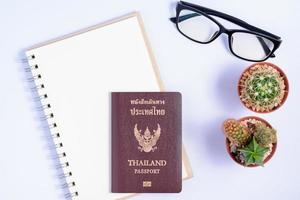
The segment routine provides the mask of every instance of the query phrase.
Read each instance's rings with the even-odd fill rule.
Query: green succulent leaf
[[[255,161],[255,163],[261,166],[263,166],[263,156],[259,156],[255,155],[253,157]]]
[[[246,147],[238,149],[243,155],[245,158],[245,165],[247,166],[251,164],[256,164],[262,166],[263,166],[263,161],[265,153],[267,153],[269,149],[268,147],[263,147],[259,145],[256,141],[254,137],[253,137],[251,141]]]

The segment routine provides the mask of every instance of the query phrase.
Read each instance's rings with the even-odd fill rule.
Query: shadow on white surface
[[[237,85],[238,87],[238,81],[244,67],[244,65],[239,62],[235,62],[237,63],[233,63],[222,66],[222,70],[221,72],[217,78],[215,89],[216,93],[215,92],[216,97],[215,98],[221,106],[225,112],[231,112],[236,114],[240,112],[244,109],[243,106],[240,101],[238,94]]]
[[[202,123],[199,119],[198,123],[194,121],[189,123],[185,131],[187,133],[184,137],[188,140],[189,144],[193,146],[193,151],[198,153],[198,154],[194,154],[193,158],[195,159],[195,155],[197,155],[197,160],[201,159],[201,157],[205,157],[208,163],[192,163],[193,167],[194,168],[198,166],[208,165],[217,167],[220,166],[224,167],[224,166],[232,164],[232,163],[228,157],[225,146],[225,138],[222,131],[222,124],[226,117],[219,117]]]
[[[205,125],[203,128],[203,132],[205,147],[206,153],[208,156],[213,165],[221,166],[228,165],[232,164],[232,163],[228,158],[225,145],[225,138],[222,131],[222,126],[223,122],[225,119],[225,117],[218,117]]]

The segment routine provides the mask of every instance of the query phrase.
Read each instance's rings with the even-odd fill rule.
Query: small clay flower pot
[[[233,160],[240,165],[244,166],[245,167],[257,167],[260,166],[256,164],[252,164],[247,166],[238,161],[235,156],[232,153],[230,149],[230,142],[226,137],[226,149],[228,153],[232,159]],[[260,121],[270,128],[272,128],[272,127],[268,122],[261,118],[254,116],[249,116],[241,118],[237,121],[242,122],[251,119],[253,119],[259,121]],[[275,143],[273,143],[272,149],[269,155],[265,158],[263,163],[265,164],[266,163],[272,158],[277,148],[277,142]],[[223,130],[224,134],[225,133],[224,129]],[[224,125],[221,127],[224,128],[224,127]]]
[[[289,85],[287,77],[283,71],[277,66],[274,64],[267,62],[259,62],[251,65],[244,70],[239,79],[238,86],[237,88],[240,99],[244,106],[250,110],[257,113],[269,113],[274,111],[281,107],[285,102],[287,98],[289,91]],[[279,105],[275,107],[271,110],[267,111],[258,111],[254,109],[251,107],[247,106],[245,102],[241,99],[241,91],[243,87],[241,84],[241,81],[244,75],[245,74],[249,72],[252,67],[256,66],[257,65],[267,65],[273,68],[278,71],[280,75],[283,79],[285,87],[285,92],[283,97]]]

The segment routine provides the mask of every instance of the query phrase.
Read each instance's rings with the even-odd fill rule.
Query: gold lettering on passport
[[[130,116],[166,116],[166,110],[162,107],[166,104],[165,100],[159,99],[147,99],[141,98],[143,99],[131,99],[129,103],[133,106],[129,110]],[[135,138],[138,143],[137,149],[141,152],[147,153],[156,151],[158,149],[157,144],[162,132],[161,127],[159,123],[157,123],[157,129],[151,130],[147,125],[146,129],[142,130],[138,128],[138,124],[135,124],[133,130]],[[155,175],[160,173],[161,169],[167,165],[167,160],[128,160],[128,166],[132,168],[134,174],[151,174]],[[152,185],[151,181],[143,181],[143,187],[151,187]]]
[[[142,104],[151,105],[163,105],[165,104],[165,100],[159,100],[147,99],[149,100],[143,99],[133,99],[135,100],[130,100],[130,103],[133,105],[137,105],[139,104],[144,105]]]
[[[156,106],[152,106],[151,108],[147,109],[138,109],[134,107],[135,108],[130,109],[130,113],[132,116],[137,115],[149,115],[147,116],[152,115],[165,115],[165,109],[157,109]]]
[[[167,161],[165,160],[128,160],[128,164],[131,168],[132,166],[134,167],[138,166],[138,167],[142,166],[143,167],[150,167],[154,166],[154,167],[158,166],[163,167],[167,165]]]
[[[167,165],[167,161],[165,160],[128,160],[128,166],[133,167],[164,167]],[[160,169],[158,168],[134,168],[134,174],[158,174],[160,173]]]
[[[134,133],[135,137],[138,142],[139,145],[138,148],[141,152],[147,152],[147,153],[152,151],[153,152],[158,148],[155,146],[161,134],[161,129],[159,124],[157,124],[157,129],[155,130],[153,130],[153,134],[152,135],[148,127],[146,129],[144,132],[144,134],[142,134],[142,130],[138,130],[137,124],[135,124],[134,129]]]
[[[161,169],[134,169],[134,174],[159,174],[160,170]]]
[[[130,104],[133,105],[146,105],[149,107],[143,109],[134,107],[130,109],[130,114],[133,116],[138,115],[136,116],[142,115],[149,116],[154,115],[159,115],[164,116],[166,113],[165,109],[161,109],[156,106],[159,105],[165,105],[165,100],[157,99],[147,99],[141,98],[143,99],[134,99],[130,100]],[[148,106],[150,105],[151,107]]]

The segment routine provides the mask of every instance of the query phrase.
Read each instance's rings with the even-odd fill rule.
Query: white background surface
[[[276,58],[268,60],[278,65],[287,73],[290,84],[289,98],[282,108],[273,113],[261,115],[253,113],[242,106],[236,92],[236,86],[240,73],[251,63],[233,57],[227,49],[227,39],[225,35],[208,45],[200,45],[192,42],[181,36],[167,18],[175,14],[175,1],[147,1],[143,0],[117,1],[91,0],[81,1],[62,1],[56,0],[45,2],[32,0],[22,1],[2,1],[0,9],[0,55],[1,61],[0,70],[0,200],[51,200],[62,199],[53,164],[48,152],[46,139],[39,128],[40,122],[33,107],[32,97],[24,78],[23,65],[20,60],[24,55],[24,49],[33,45],[113,18],[134,11],[140,11],[164,82],[167,89],[180,91],[183,95],[183,123],[184,133],[183,138],[194,173],[194,178],[184,182],[182,194],[143,194],[132,199],[176,199],[180,200],[201,199],[228,199],[232,200],[243,199],[283,199],[296,200],[300,199],[300,157],[298,120],[300,119],[299,109],[300,89],[299,69],[300,41],[299,36],[300,2],[295,0],[279,1],[261,1],[257,0],[247,1],[228,0],[224,1],[193,1],[193,2],[231,14],[255,25],[282,36],[283,43],[276,53]],[[272,160],[263,168],[248,169],[235,164],[225,152],[224,138],[220,129],[223,120],[229,117],[239,117],[248,115],[256,115],[266,119],[278,130],[278,149]]]

